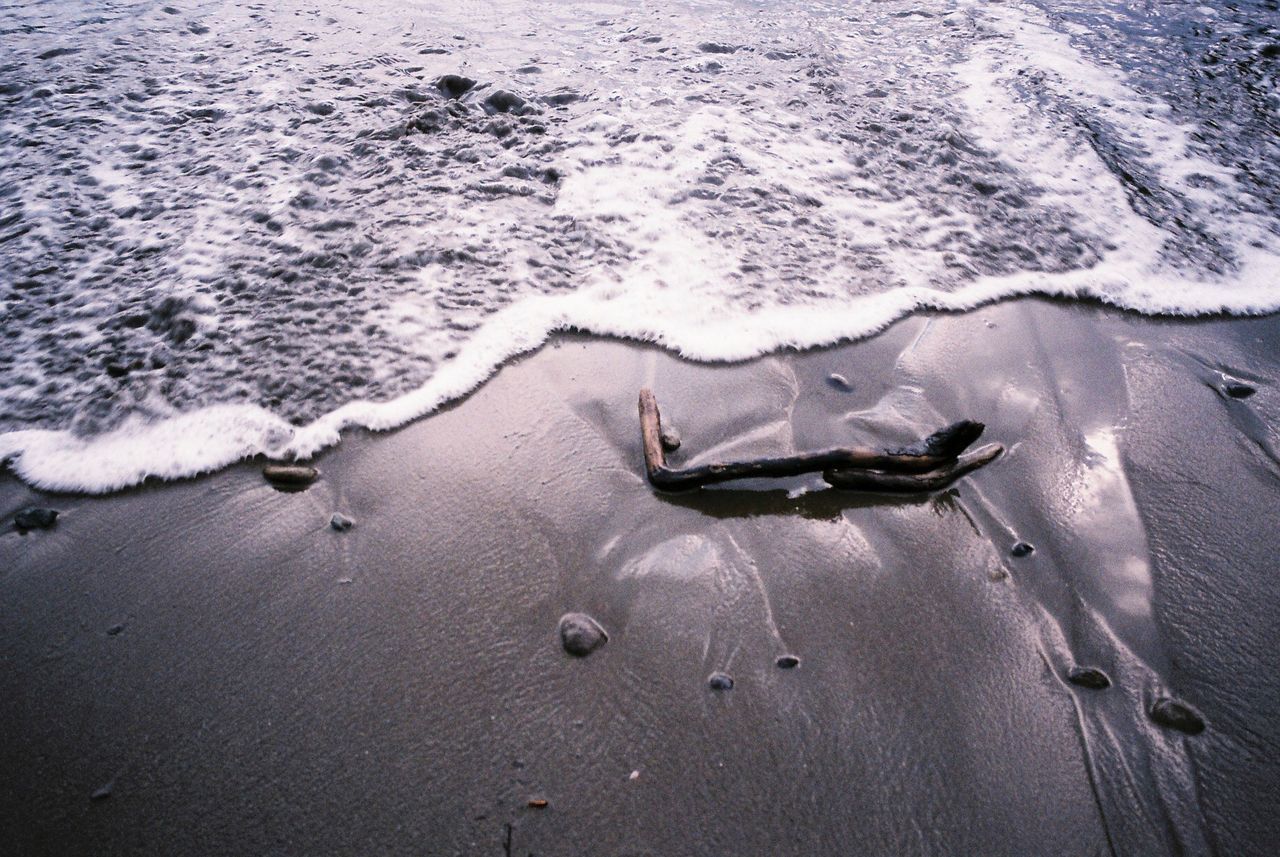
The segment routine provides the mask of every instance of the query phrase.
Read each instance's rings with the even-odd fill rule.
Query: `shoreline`
[[[950,307],[944,301],[921,297],[871,315],[879,320],[855,334],[823,334],[804,346],[779,345],[763,354],[725,357],[715,348],[691,355],[644,330],[623,322],[626,310],[605,327],[620,333],[597,334],[560,321],[546,320],[546,334],[519,334],[515,345],[496,342],[511,335],[496,318],[486,325],[469,348],[481,358],[448,366],[419,387],[389,400],[353,400],[300,425],[254,404],[218,403],[156,419],[131,417],[106,432],[83,438],[66,429],[21,429],[0,433],[0,464],[32,487],[49,492],[103,496],[151,482],[203,477],[247,460],[310,461],[341,443],[346,434],[361,431],[379,433],[394,431],[463,403],[507,366],[523,361],[558,342],[579,340],[613,342],[662,351],[675,359],[698,365],[734,367],[782,354],[816,353],[858,346],[911,319],[939,319],[989,311],[1002,305],[1027,301],[1052,305],[1080,305],[1127,317],[1174,324],[1243,321],[1275,317],[1280,311],[1207,312],[1202,308],[1175,315],[1151,315],[1095,297],[1086,289],[1081,296],[1071,292],[1015,295],[998,292]],[[799,327],[823,325],[821,312],[798,311]],[[865,308],[868,297],[854,306]],[[902,291],[885,294],[901,298]]]
[[[22,853],[504,853],[792,853],[1262,853],[1280,834],[1268,808],[1280,797],[1280,724],[1274,714],[1280,584],[1268,571],[1280,539],[1266,524],[1279,492],[1277,446],[1280,319],[1158,320],[1097,306],[1027,298],[959,314],[913,315],[858,343],[727,364],[692,364],[654,346],[566,334],[511,362],[463,400],[385,434],[356,430],[314,459],[322,477],[300,493],[275,492],[252,460],[200,477],[95,496],[41,493],[0,475],[0,512],[46,503],[62,512],[53,530],[0,534],[3,768],[0,815]],[[913,499],[826,490],[819,477],[742,483],[680,495],[655,495],[643,478],[634,396],[648,385],[683,436],[682,463],[821,448],[865,438],[895,444],[962,417],[984,421],[1007,455],[942,492]],[[556,622],[570,610],[593,615],[610,639],[587,659],[569,659],[556,643]],[[1192,737],[1153,722],[1151,707],[1166,695],[1195,708],[1208,727]],[[1067,680],[1077,665],[1104,671],[1112,687],[1095,691]],[[1257,389],[1239,400],[1222,392],[1231,377]],[[329,529],[334,511],[356,520],[348,533]],[[715,671],[733,676],[732,691],[706,686]]]

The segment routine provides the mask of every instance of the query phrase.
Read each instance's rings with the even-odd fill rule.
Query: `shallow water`
[[[1280,308],[1280,181],[1272,165],[1280,161],[1280,15],[1275,2],[1226,4],[909,2],[809,3],[527,4],[350,3],[319,11],[306,4],[25,3],[0,7],[0,249],[4,301],[0,369],[0,456],[36,485],[96,491],[214,468],[254,453],[306,456],[336,440],[343,426],[394,427],[474,388],[504,360],[567,328],[648,339],[700,360],[732,359],[866,335],[915,308],[961,308],[1028,292],[1090,297],[1149,313],[1263,312]],[[475,81],[470,89],[435,84],[446,73]]]

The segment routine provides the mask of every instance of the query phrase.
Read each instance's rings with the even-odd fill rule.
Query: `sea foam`
[[[832,19],[820,45],[796,37],[766,53],[765,36],[751,50],[700,50],[696,40],[671,56],[618,40],[630,62],[662,65],[690,94],[674,102],[669,88],[637,85],[615,63],[600,63],[601,85],[586,98],[554,101],[515,117],[483,111],[484,86],[455,109],[435,95],[411,95],[410,110],[439,103],[432,115],[383,136],[402,148],[379,171],[420,163],[444,145],[455,160],[433,173],[423,200],[441,203],[426,221],[401,199],[391,217],[375,192],[327,208],[321,193],[341,193],[345,162],[363,156],[380,136],[368,134],[355,149],[308,155],[303,189],[276,181],[251,206],[233,193],[203,199],[179,244],[142,229],[131,252],[172,254],[164,311],[135,312],[127,326],[164,340],[165,355],[199,341],[208,353],[238,342],[212,367],[229,379],[306,348],[309,328],[320,356],[337,345],[350,358],[351,398],[314,355],[289,368],[303,414],[310,389],[331,405],[302,419],[269,405],[219,401],[198,383],[138,390],[134,403],[98,425],[48,426],[33,416],[0,436],[0,455],[23,480],[46,489],[98,492],[207,472],[253,455],[304,459],[337,442],[345,428],[393,429],[470,393],[506,361],[569,329],[650,342],[697,361],[741,360],[784,348],[810,348],[868,336],[913,311],[960,311],[1023,294],[1091,299],[1153,315],[1255,314],[1279,310],[1277,218],[1244,180],[1200,141],[1199,128],[1118,66],[1088,52],[1071,29],[1022,4],[941,4],[936,19],[888,18],[897,55],[877,49],[885,31]],[[287,251],[317,267],[352,265],[365,295],[299,287],[285,318],[316,325],[281,338],[258,327],[263,310],[222,279],[246,241],[237,217],[264,226],[263,267]],[[144,185],[105,161],[90,168],[106,206],[128,210],[149,203]],[[40,414],[41,339],[31,327],[17,368],[31,383],[11,390],[11,401]],[[57,324],[81,323],[88,340],[109,301],[82,270],[76,310]],[[384,218],[375,243],[337,245],[328,237],[359,224],[363,205]],[[27,216],[55,239],[51,213],[32,205]],[[393,386],[404,367],[417,365],[419,381],[407,390]],[[914,62],[923,71],[892,86],[880,83]],[[480,176],[473,164],[479,150],[500,169]],[[248,136],[266,154],[278,143]],[[379,357],[361,364],[361,347]]]

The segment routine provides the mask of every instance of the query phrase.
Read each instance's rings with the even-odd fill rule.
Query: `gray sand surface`
[[[318,460],[321,480],[297,494],[275,491],[252,462],[207,477],[99,498],[43,495],[0,476],[0,514],[37,504],[61,511],[53,530],[0,533],[0,828],[9,854],[817,855],[822,854],[1265,854],[1280,838],[1280,582],[1275,507],[1280,494],[1280,319],[1187,322],[1146,319],[1096,307],[1022,299],[963,315],[909,318],[865,343],[726,366],[693,365],[650,347],[566,336],[507,368],[462,404],[388,435],[353,435]],[[868,441],[905,442],[958,418],[980,419],[1009,453],[941,494],[909,499],[834,492],[812,477],[658,496],[643,479],[635,401],[648,385],[684,441],[673,461],[703,461]],[[570,610],[594,616],[610,640],[586,659],[563,653],[556,624]],[[1162,696],[1183,700],[1206,720],[1194,737],[1152,723],[1147,711]],[[1105,670],[1113,687],[1092,691],[1065,680],[1076,664]],[[707,687],[715,671],[735,679],[731,691]],[[1258,389],[1240,400],[1223,392],[1234,381]],[[329,526],[336,511],[357,522],[345,533]],[[799,657],[798,669],[774,666],[782,653]]]

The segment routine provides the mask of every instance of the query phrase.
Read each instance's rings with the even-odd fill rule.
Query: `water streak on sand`
[[[205,4],[195,17],[137,2],[91,13],[72,3],[9,6],[0,106],[5,291],[0,376],[0,453],[25,480],[44,487],[98,492],[215,469],[247,456],[307,457],[336,442],[345,427],[394,428],[474,389],[507,360],[567,328],[655,342],[696,360],[730,360],[867,336],[913,310],[961,310],[1019,294],[1091,298],[1149,314],[1260,313],[1280,308],[1272,272],[1280,263],[1280,189],[1265,167],[1278,153],[1275,29],[1261,4],[1217,11],[1185,3],[1119,10],[1103,2],[978,4],[962,0],[878,3],[867,9],[810,0],[760,6],[739,1],[672,5],[659,15],[622,5],[496,3],[483,12],[428,3],[317,10]],[[476,81],[437,87],[438,77],[456,72]]]

